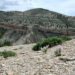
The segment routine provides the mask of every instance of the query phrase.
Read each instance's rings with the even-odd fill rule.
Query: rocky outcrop
[[[1,17],[0,20],[0,29],[1,29],[6,32],[4,36],[0,39],[0,41],[2,44],[4,40],[7,40],[12,42],[12,44],[16,43],[18,44],[33,43],[40,42],[44,40],[45,38],[54,36],[63,37],[68,35],[69,36],[75,36],[75,17],[71,17],[60,14],[55,12],[40,8],[36,8],[38,9],[34,9],[23,12],[13,11],[9,13],[10,12],[0,12]]]

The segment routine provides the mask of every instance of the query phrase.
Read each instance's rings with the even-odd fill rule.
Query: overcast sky
[[[60,13],[70,16],[75,16],[75,0],[0,0],[0,10],[5,11],[24,11],[35,8],[42,8],[46,9]]]

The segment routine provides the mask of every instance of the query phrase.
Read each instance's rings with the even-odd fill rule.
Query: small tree
[[[38,24],[43,25],[43,22],[39,21]]]

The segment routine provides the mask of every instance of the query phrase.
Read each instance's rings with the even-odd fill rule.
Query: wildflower
[[[41,51],[43,51],[46,55],[47,51],[47,50],[49,46],[49,45],[45,46],[42,48],[41,46]]]
[[[56,56],[61,56],[61,52],[63,51],[63,47],[61,45],[57,45],[59,46],[55,49],[53,49],[54,52]]]

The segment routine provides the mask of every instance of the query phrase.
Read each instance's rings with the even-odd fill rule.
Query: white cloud
[[[53,11],[61,13],[67,15],[74,15],[75,17],[74,11],[75,13],[75,0],[0,0],[0,6],[1,4],[0,9],[2,10],[6,10],[4,11],[11,10],[9,11],[13,10],[22,11],[28,10],[32,8],[43,8]],[[4,9],[2,6],[4,6],[5,5]]]

